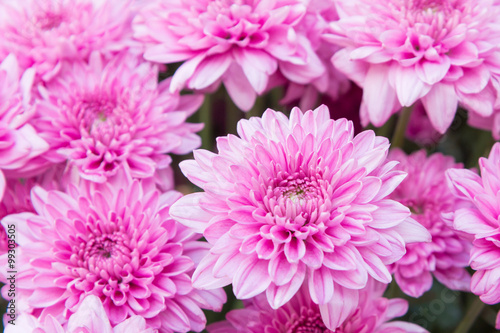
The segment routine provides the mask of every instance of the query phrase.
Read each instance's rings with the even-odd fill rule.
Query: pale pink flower
[[[331,62],[331,57],[340,47],[324,41],[321,36],[328,29],[329,23],[338,20],[338,15],[335,8],[333,0],[311,0],[307,6],[307,11],[304,17],[297,26],[298,31],[306,35],[316,53],[326,69],[324,73],[307,85],[296,83],[292,81],[284,80],[287,84],[285,97],[279,102],[283,104],[296,104],[298,100],[300,109],[311,109],[318,105],[320,95],[327,95],[330,99],[335,100],[348,91],[350,86],[350,82],[346,76],[335,68]]]
[[[117,51],[137,45],[132,38],[131,22],[133,12],[132,8],[134,0],[26,0],[0,1],[0,60],[12,51],[17,56],[23,68],[33,67],[42,80],[49,80],[58,73],[64,60],[70,61],[87,59],[92,51],[99,51],[109,55]]]
[[[396,169],[407,172],[408,176],[395,190],[390,197],[410,208],[413,218],[427,229],[432,236],[432,241],[428,243],[413,243],[407,245],[405,255],[392,266],[396,281],[403,292],[413,297],[419,297],[432,287],[433,276],[450,289],[468,291],[470,290],[470,274],[464,269],[468,266],[471,243],[459,236],[453,228],[446,223],[442,216],[443,213],[453,212],[459,207],[463,205],[463,200],[454,197],[443,180],[445,176],[445,171],[450,168],[463,168],[462,164],[455,163],[453,158],[436,152],[427,158],[425,149],[408,155],[397,149],[390,152],[388,159],[400,162]]]
[[[248,299],[265,291],[271,307],[276,309],[291,299],[305,280],[313,302],[319,304],[326,326],[331,329],[337,328],[358,305],[358,290],[365,286],[369,275],[386,284],[392,280],[386,265],[396,261],[404,255],[406,242],[430,240],[430,234],[419,224],[411,219],[408,208],[387,197],[405,177],[405,172],[392,170],[397,162],[384,163],[390,142],[385,138],[376,137],[373,131],[366,131],[354,137],[352,123],[344,119],[330,120],[328,108],[323,106],[304,114],[294,107],[289,120],[284,114],[268,109],[261,118],[242,119],[238,124],[239,137],[232,135],[217,138],[218,155],[202,149],[194,152],[195,159],[181,162],[180,167],[189,180],[206,191],[185,196],[172,206],[171,213],[176,220],[203,234],[212,247],[209,254],[203,258],[193,275],[193,285],[199,288],[210,289],[232,283],[236,298]]]
[[[50,144],[51,150],[43,155],[48,161],[57,163],[68,160],[70,165],[78,167],[81,176],[92,181],[102,182],[114,174],[123,165],[130,169],[132,176],[140,178],[153,176],[156,169],[164,169],[170,165],[171,159],[166,153],[186,154],[199,146],[201,142],[200,138],[194,133],[202,128],[203,124],[190,124],[185,121],[202,103],[203,95],[183,95],[168,92],[170,80],[165,80],[158,84],[158,67],[135,56],[123,54],[104,64],[99,54],[93,54],[88,65],[82,62],[73,62],[63,69],[59,76],[44,86],[39,87],[42,97],[37,106],[38,115],[35,124],[39,134]]]
[[[404,106],[410,106],[418,100],[422,101],[433,127],[441,133],[445,132],[453,120],[458,104],[474,113],[483,116],[490,116],[499,103],[498,97],[500,66],[497,55],[500,49],[500,7],[495,0],[446,0],[442,1],[420,0],[411,1],[397,0],[336,0],[340,20],[331,24],[332,32],[324,37],[328,40],[345,47],[334,55],[332,61],[339,69],[364,89],[363,103],[361,109],[364,124],[371,122],[376,126],[382,126],[388,118]]]
[[[36,157],[45,152],[49,147],[47,143],[38,135],[33,127],[29,122],[34,117],[34,109],[28,104],[32,101],[30,91],[32,87],[34,72],[30,70],[23,72],[20,68],[14,55],[11,54],[0,63],[0,202],[5,190],[5,176],[24,176],[29,174],[38,172],[39,163],[35,161]]]
[[[148,328],[157,329],[161,332],[186,332],[191,330],[200,331],[205,327],[206,320],[201,308],[220,310],[225,298],[224,290],[199,291],[192,288],[191,275],[198,260],[208,252],[208,243],[196,241],[199,236],[171,219],[169,215],[170,205],[181,196],[178,192],[171,191],[161,194],[156,190],[153,179],[134,180],[123,171],[102,184],[82,180],[80,184],[69,185],[68,192],[48,191],[36,186],[32,191],[32,202],[36,212],[9,215],[2,220],[2,225],[15,224],[18,245],[17,250],[16,311],[30,313],[42,322],[50,315],[63,324],[78,308],[87,295],[94,295],[100,298],[111,325],[116,325],[135,315],[145,318]],[[2,282],[8,275],[5,255],[0,258],[2,263]],[[2,292],[6,298],[8,289],[4,288]]]
[[[35,212],[32,203],[31,204],[30,192],[33,187],[37,185],[42,187],[47,190],[59,189],[63,189],[63,168],[60,166],[49,169],[41,175],[29,178],[15,178],[7,179],[6,184],[6,190],[3,198],[0,204],[0,220],[4,217],[10,214],[25,212]],[[8,240],[7,235],[3,226],[0,226],[0,253],[3,254],[8,250]]]
[[[479,158],[479,164],[481,176],[470,170],[462,169],[451,169],[446,172],[450,188],[455,195],[461,199],[469,200],[475,207],[469,208],[459,208],[454,215],[454,227],[458,230],[468,233],[474,237],[473,245],[470,255],[470,267],[476,271],[472,277],[471,290],[474,294],[479,295],[481,300],[488,304],[500,303],[500,225],[499,221],[500,213],[500,201],[497,194],[500,189],[500,175],[498,166],[500,165],[500,143],[495,143],[488,158]],[[496,328],[500,330],[500,312],[498,313]]]
[[[319,307],[311,300],[306,288],[301,288],[297,294],[285,305],[277,309],[272,309],[261,294],[248,301],[244,309],[231,310],[226,316],[226,321],[211,324],[207,328],[209,333],[261,333],[300,332],[331,333],[335,332],[328,329],[322,321]],[[394,332],[423,333],[427,331],[418,325],[400,321],[388,321],[405,314],[408,309],[408,302],[403,299],[387,299],[381,296],[386,288],[385,284],[370,282],[366,288],[360,291],[360,302],[354,313],[347,318],[343,325],[336,329],[335,333],[381,333]]]
[[[297,31],[297,26],[305,14],[307,1],[301,0],[266,1],[190,0],[155,1],[144,7],[134,20],[134,36],[147,44],[144,56],[147,60],[164,63],[173,63],[185,61],[176,71],[172,80],[171,90],[175,91],[186,87],[192,89],[203,89],[213,86],[217,86],[222,82],[235,104],[241,109],[247,111],[252,107],[257,96],[264,92],[268,84],[269,76],[278,71],[288,80],[300,84],[308,84],[326,72],[322,62],[318,57],[306,35]]]
[[[69,317],[68,324],[63,326],[51,315],[46,316],[42,323],[34,316],[24,313],[17,318],[14,325],[7,325],[5,329],[4,333],[24,332],[29,333],[33,332],[40,333],[153,333],[158,331],[146,327],[146,322],[144,318],[136,315],[129,318],[112,328],[101,301],[97,296],[89,295],[84,299],[76,312]]]

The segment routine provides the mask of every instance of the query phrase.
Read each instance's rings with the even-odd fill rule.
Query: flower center
[[[36,26],[40,29],[45,31],[50,30],[51,30],[60,26],[60,25],[63,21],[63,16],[60,14],[52,12],[47,12],[37,16],[35,20],[36,24]]]
[[[88,269],[90,271],[98,274],[103,270],[107,271],[108,274],[115,275],[114,265],[121,267],[130,260],[131,252],[130,248],[127,245],[129,240],[121,233],[114,233],[109,235],[91,236],[90,239],[83,245],[82,257],[84,264]]]
[[[132,134],[131,129],[133,122],[128,111],[113,101],[90,100],[82,102],[75,106],[76,124],[80,127],[80,131],[83,137],[92,137],[98,141],[108,146],[112,139],[118,139],[119,136],[126,133]]]
[[[324,181],[316,176],[307,176],[302,172],[298,172],[290,175],[279,175],[267,189],[264,198],[264,203],[266,207],[274,216],[286,219],[290,223],[302,226],[314,222],[319,215],[319,210],[325,200],[326,194],[324,188]]]
[[[291,325],[287,328],[286,333],[328,333],[333,331],[327,329],[322,320],[320,313],[316,313],[310,309],[302,308],[300,316],[296,315]]]
[[[440,0],[410,0],[408,7],[417,10],[424,12],[436,12],[440,11],[448,12],[452,10],[454,5],[456,1]]]

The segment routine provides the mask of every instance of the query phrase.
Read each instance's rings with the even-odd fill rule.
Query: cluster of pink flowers
[[[320,310],[316,304],[312,302],[306,290],[302,289],[285,305],[277,310],[272,309],[263,297],[258,296],[247,302],[245,308],[231,311],[227,315],[227,320],[209,325],[207,329],[209,333],[230,333],[234,332],[247,333],[256,333],[267,332],[271,333],[286,332],[334,332],[327,329],[321,318]],[[362,332],[380,333],[385,332],[400,332],[423,333],[428,332],[417,325],[400,321],[388,321],[405,314],[409,305],[404,299],[385,299],[382,295],[387,285],[372,280],[360,293],[360,304],[356,309],[335,332],[341,333]]]
[[[383,294],[389,285],[416,299],[431,289],[434,278],[449,289],[475,293],[486,304],[500,303],[500,143],[494,144],[489,157],[479,159],[480,174],[465,168],[437,144],[449,134],[456,115],[495,138],[500,139],[500,2],[495,0],[141,0],[0,0],[0,267],[1,295],[10,305],[4,317],[5,332],[63,333],[196,332],[224,333],[335,332],[427,332],[425,328],[406,321],[391,321],[406,314],[409,302]],[[208,324],[204,311],[221,311],[227,297],[224,287],[229,286],[245,308],[228,310],[226,320]],[[223,127],[213,110],[222,106],[227,131],[235,124],[237,134],[220,135],[213,150],[197,148],[211,147],[212,125]],[[230,125],[234,110],[231,103],[255,116]],[[419,146],[438,148],[431,155]],[[197,188],[184,184],[180,172]],[[329,110],[320,100],[338,105]],[[170,156],[192,154],[193,159]]]
[[[498,59],[500,31],[498,27],[500,7],[494,0],[446,0],[442,1],[424,0],[405,1],[399,0],[382,1],[362,0],[335,0],[340,19],[331,23],[330,31],[325,38],[344,47],[331,58],[336,67],[364,89],[361,111],[363,122],[381,126],[394,113],[405,107],[409,107],[419,100],[423,103],[432,124],[439,132],[444,133],[453,120],[458,103],[471,111],[471,118],[491,117],[500,106],[500,65]],[[494,125],[496,137],[500,135],[498,126]]]

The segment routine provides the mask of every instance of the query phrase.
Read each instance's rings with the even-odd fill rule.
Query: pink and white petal
[[[226,72],[222,79],[228,93],[233,101],[241,110],[246,111],[250,110],[253,105],[254,105],[257,94],[248,80],[241,67],[233,63]]]
[[[297,271],[290,282],[282,286],[278,286],[273,283],[270,284],[266,291],[266,296],[270,306],[274,309],[278,309],[290,300],[298,291],[303,284],[305,278],[306,272],[306,268],[304,264],[299,264]]]
[[[312,301],[317,304],[324,304],[330,301],[334,294],[334,283],[330,269],[323,267],[316,270],[309,270],[308,279],[309,292],[311,297]]]
[[[351,60],[347,49],[341,49],[333,55],[331,60],[335,68],[346,75],[350,79],[355,82],[358,86],[363,87],[364,85],[365,79],[370,68],[370,64],[366,62],[362,61]]]
[[[67,328],[69,332],[78,331],[78,328],[82,328],[84,327],[88,329],[92,332],[97,331],[105,333],[114,333],[101,301],[97,296],[89,295],[83,300],[78,309],[69,319]]]
[[[222,287],[229,285],[232,281],[232,277],[227,277],[215,278],[213,272],[213,268],[219,257],[215,255],[211,254],[207,254],[201,261],[194,271],[192,278],[193,287],[199,289],[203,290],[208,289],[214,289]]]
[[[255,256],[249,256],[241,262],[235,273],[233,280],[233,288],[235,296],[239,299],[247,299],[255,296],[263,292],[268,288],[272,281],[270,276],[268,273],[268,261],[259,259]]]
[[[196,70],[188,81],[188,86],[193,89],[202,89],[206,88],[214,83],[220,79],[226,72],[233,61],[232,56],[226,53],[224,54],[219,54],[207,57],[200,62],[196,69]]]
[[[398,66],[395,70],[395,87],[399,102],[403,106],[409,107],[415,103],[419,99],[427,94],[431,90],[431,85],[429,85],[420,80],[413,67],[406,67]]]
[[[334,291],[334,295],[329,303],[325,304],[319,305],[321,315],[324,323],[328,329],[335,331],[356,309],[359,303],[359,294],[358,290],[353,290],[335,284]]]
[[[445,76],[448,72],[450,68],[450,59],[447,57],[442,57],[439,62],[426,61],[422,61],[416,64],[415,71],[418,77],[426,84],[433,85],[441,81]]]
[[[182,90],[186,85],[188,81],[193,75],[201,62],[205,59],[206,55],[204,54],[200,54],[195,57],[189,60],[184,63],[178,68],[174,74],[169,88],[172,93]]]
[[[204,198],[205,194],[203,193],[192,193],[181,198],[174,203],[171,207],[169,213],[175,220],[199,233],[203,233],[213,215],[202,208],[199,202]]]
[[[454,87],[450,84],[439,83],[434,85],[427,95],[423,96],[421,100],[425,108],[433,127],[442,134],[444,134],[454,119],[458,104],[458,98]]]
[[[388,77],[389,65],[371,65],[368,71],[363,85],[364,89],[362,99],[366,106],[369,116],[370,121],[376,126],[382,126],[389,118],[395,109],[400,107],[397,97],[396,92],[389,83]]]

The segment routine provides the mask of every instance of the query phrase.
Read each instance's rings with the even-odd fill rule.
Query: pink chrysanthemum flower
[[[470,201],[475,207],[458,209],[455,213],[454,220],[454,227],[458,230],[468,233],[474,237],[473,245],[470,255],[470,267],[476,271],[472,277],[471,290],[474,294],[479,295],[481,300],[488,304],[500,303],[500,225],[499,221],[500,213],[500,201],[498,195],[500,188],[500,175],[498,166],[500,165],[500,143],[495,143],[488,158],[480,158],[479,163],[481,177],[471,170],[461,169],[451,169],[446,172],[450,188],[457,197]],[[500,311],[497,319],[496,328],[500,330]]]
[[[9,333],[24,332],[29,333],[33,332],[40,333],[153,333],[158,331],[151,328],[147,328],[146,322],[144,318],[136,315],[129,318],[116,326],[112,327],[106,314],[104,308],[100,299],[93,295],[89,295],[84,299],[76,312],[70,316],[67,325],[61,325],[53,316],[48,315],[42,323],[35,317],[31,315],[23,313],[17,318],[14,325],[7,325],[5,329],[4,333]]]
[[[17,232],[18,252],[16,291],[16,311],[32,314],[42,322],[51,315],[63,324],[71,314],[77,310],[86,295],[95,295],[101,299],[110,323],[116,325],[135,315],[144,317],[149,327],[164,332],[186,332],[191,330],[200,331],[205,327],[205,318],[201,308],[220,309],[226,298],[223,290],[200,291],[193,289],[190,276],[198,260],[208,252],[206,243],[195,241],[199,236],[171,219],[169,215],[170,205],[181,196],[173,190],[162,194],[155,190],[154,179],[132,180],[130,176],[121,172],[104,184],[82,181],[78,186],[70,185],[67,193],[56,191],[47,191],[39,187],[32,189],[32,202],[36,212],[9,215],[2,220],[2,225],[14,224]],[[9,276],[3,268],[2,282]],[[7,259],[5,254],[0,261],[5,263]],[[7,297],[7,288],[2,291]]]
[[[62,189],[63,187],[63,179],[62,181],[63,169],[60,167],[56,167],[48,170],[44,173],[35,177],[15,179],[7,179],[6,184],[6,190],[3,198],[0,204],[0,220],[4,217],[10,214],[25,212],[35,212],[31,202],[30,193],[31,189],[36,185],[40,186],[47,190]],[[0,255],[8,251],[8,238],[4,228],[0,225]]]
[[[194,287],[209,289],[232,283],[236,298],[247,299],[266,291],[268,301],[274,309],[289,301],[304,282],[308,283],[311,299],[319,305],[328,328],[335,329],[357,305],[358,291],[366,285],[369,275],[385,283],[391,282],[391,276],[386,266],[401,258],[405,252],[405,241],[426,241],[431,237],[422,226],[410,218],[410,211],[404,205],[386,198],[405,177],[405,172],[392,170],[397,162],[384,163],[389,145],[387,139],[375,136],[373,131],[366,131],[354,137],[352,123],[344,119],[336,121],[329,119],[329,111],[324,105],[313,111],[302,112],[294,107],[289,120],[284,114],[268,109],[261,118],[242,119],[238,124],[238,136],[218,137],[218,155],[204,150],[195,150],[195,160],[183,161],[180,165],[185,175],[205,192],[186,195],[173,205],[171,213],[175,219],[201,233],[212,246],[209,254],[202,259],[193,276]]]
[[[152,177],[156,169],[162,169],[169,166],[171,159],[166,153],[186,154],[199,146],[201,141],[195,132],[201,129],[204,125],[186,123],[186,119],[202,104],[203,95],[181,95],[168,91],[170,81],[166,80],[158,84],[158,67],[133,56],[122,54],[104,65],[99,55],[95,54],[91,57],[89,65],[81,62],[75,62],[67,66],[58,77],[47,84],[46,88],[40,87],[43,98],[37,105],[38,117],[36,121],[36,127],[41,136],[50,144],[51,150],[44,155],[48,161],[57,163],[68,160],[70,164],[78,167],[82,177],[93,181],[102,182],[114,174],[122,165],[126,165],[134,178]]]
[[[98,51],[108,54],[133,46],[138,43],[133,41],[131,26],[133,0],[102,1],[98,0],[21,0],[17,1],[0,1],[0,59],[5,57],[7,53],[12,52],[18,57],[23,68],[33,67],[43,80],[49,80],[58,73],[64,60],[86,60],[93,51]]]
[[[49,147],[47,143],[37,134],[33,127],[29,122],[34,115],[34,109],[28,104],[31,102],[30,91],[32,87],[34,71],[28,70],[23,73],[20,69],[14,55],[11,54],[0,63],[0,202],[5,190],[5,181],[4,174],[11,177],[22,176],[32,173],[39,167],[39,163],[35,161],[36,157],[45,152]]]
[[[329,28],[329,23],[338,20],[338,15],[335,9],[333,0],[313,0],[308,3],[306,14],[297,27],[298,31],[306,35],[316,53],[326,69],[324,73],[307,85],[297,83],[284,79],[284,83],[288,83],[284,98],[279,102],[283,104],[296,104],[298,100],[300,109],[310,109],[318,106],[319,95],[327,95],[330,99],[335,100],[348,91],[350,86],[350,82],[346,76],[335,68],[331,62],[331,58],[334,53],[339,50],[339,47],[326,42],[322,38],[322,34]]]
[[[332,57],[333,64],[364,89],[361,111],[364,123],[372,122],[376,126],[382,126],[388,118],[404,106],[410,106],[420,98],[435,129],[443,134],[453,120],[458,104],[479,115],[490,116],[498,102],[498,97],[500,65],[498,61],[500,30],[497,26],[500,22],[500,6],[493,0],[447,0],[443,1],[421,0],[408,1],[398,0],[340,0],[336,2],[340,20],[331,24],[332,32],[325,38],[346,47]]]
[[[413,218],[427,229],[432,236],[432,241],[428,243],[416,243],[408,244],[406,254],[392,266],[396,281],[402,290],[402,291],[413,297],[419,297],[431,288],[434,276],[449,289],[470,291],[470,276],[464,267],[468,266],[471,243],[460,237],[452,227],[448,225],[442,216],[443,213],[454,212],[458,207],[463,206],[463,201],[454,197],[443,180],[445,176],[445,171],[450,168],[462,168],[463,166],[454,162],[453,158],[437,153],[427,157],[424,149],[407,156],[402,150],[391,150],[388,159],[400,162],[396,169],[407,172],[408,176],[395,190],[390,197],[410,208]]]
[[[171,90],[175,91],[187,87],[191,89],[204,89],[223,82],[234,103],[242,110],[249,110],[254,103],[256,96],[263,93],[267,87],[269,76],[278,70],[286,79],[299,84],[308,84],[323,74],[325,69],[321,61],[313,50],[311,43],[303,33],[299,33],[296,28],[306,12],[306,1],[300,0],[266,1],[192,0],[169,0],[165,1],[153,1],[151,5],[145,7],[134,20],[134,36],[147,44],[144,56],[147,60],[165,63],[185,62],[178,68],[173,77]]]
[[[408,308],[408,302],[402,299],[387,299],[381,296],[387,286],[383,284],[371,282],[360,293],[360,302],[354,313],[347,318],[343,325],[334,331],[327,328],[321,319],[320,308],[310,299],[307,289],[303,288],[287,303],[279,309],[272,309],[263,296],[258,296],[248,301],[244,309],[231,310],[226,316],[226,321],[211,324],[207,327],[208,333],[258,333],[303,332],[326,333],[378,333],[394,332],[403,333],[423,333],[427,331],[418,325],[400,321],[387,321],[405,314]]]

